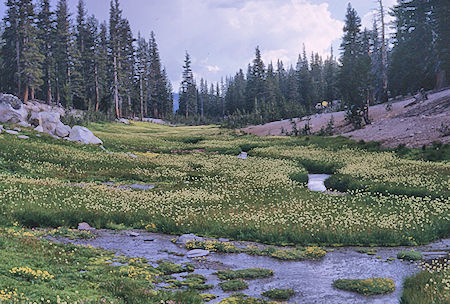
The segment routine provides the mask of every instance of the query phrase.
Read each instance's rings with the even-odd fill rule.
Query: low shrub
[[[252,268],[248,269],[245,269],[233,271],[234,270],[219,270],[219,271],[215,273],[221,280],[245,279],[267,278],[273,276],[273,271],[268,269],[258,268]]]
[[[269,298],[269,299],[276,300],[287,300],[295,294],[294,290],[292,289],[281,289],[275,288],[277,289],[273,289],[263,292],[262,295]]]
[[[369,279],[358,279],[354,280],[350,279],[338,279],[333,282],[333,286],[339,289],[350,291],[365,295],[375,295],[391,293],[395,290],[395,285],[392,279],[380,278],[373,278]]]
[[[417,261],[418,260],[422,260],[423,256],[420,252],[414,251],[401,251],[397,254],[397,258],[400,259]]]
[[[235,279],[237,280],[224,281],[226,282],[219,283],[219,285],[222,289],[224,291],[236,291],[243,290],[248,288],[248,283],[240,279]]]

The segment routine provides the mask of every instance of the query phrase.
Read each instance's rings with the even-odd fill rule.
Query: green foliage
[[[242,280],[238,279],[234,280],[231,280],[220,283],[219,284],[223,291],[236,291],[243,290],[248,288],[248,283]]]
[[[100,303],[104,302],[117,304],[130,303],[149,303],[159,304],[163,301],[179,301],[190,304],[198,304],[203,303],[201,296],[196,291],[184,291],[178,292],[153,290],[154,284],[158,279],[161,273],[150,265],[143,259],[136,258],[118,257],[114,253],[88,247],[69,244],[54,243],[38,237],[41,232],[24,229],[16,226],[10,227],[0,227],[0,239],[5,243],[0,253],[0,302],[44,302],[55,303],[66,300],[77,302]],[[117,266],[112,266],[112,262],[116,262]],[[31,278],[31,280],[25,279],[25,275]]]
[[[262,295],[269,298],[269,299],[276,300],[287,300],[295,294],[294,290],[292,289],[281,289],[275,288],[277,289],[273,289],[263,292]]]
[[[392,279],[378,278],[373,278],[369,279],[360,279],[356,280],[344,279],[338,279],[333,282],[333,286],[339,289],[350,291],[365,295],[375,295],[391,293],[395,290],[395,285]]]
[[[137,122],[127,126],[115,123],[96,123],[88,126],[103,142],[109,154],[98,147],[57,140],[45,135],[36,138],[34,131],[24,129],[23,133],[31,137],[27,142],[5,133],[0,135],[0,210],[1,220],[10,223],[16,221],[31,227],[76,227],[79,222],[86,222],[97,228],[113,227],[116,223],[123,227],[144,228],[169,233],[195,233],[238,240],[251,240],[272,244],[327,245],[337,243],[348,245],[410,245],[427,242],[448,235],[449,224],[443,216],[448,208],[446,202],[448,169],[445,163],[403,159],[395,152],[387,151],[375,144],[355,142],[341,137],[331,138],[313,136],[261,138],[239,134],[213,126],[191,127],[173,127]],[[336,172],[328,181],[349,181],[341,187],[332,186],[348,193],[338,197],[306,190],[306,169],[319,172]],[[305,249],[293,249],[288,253],[276,253],[275,257],[308,259]],[[147,191],[121,189],[120,184],[148,183],[157,187]],[[217,252],[244,252],[235,246],[220,243],[212,245]],[[345,225],[341,219],[349,211],[365,225]],[[252,147],[247,160],[236,159],[242,147]],[[246,251],[271,256],[275,251],[246,249]],[[415,219],[414,226],[406,221],[412,213]],[[418,209],[424,210],[423,216],[413,211]],[[131,152],[139,157],[134,158],[123,152]],[[261,218],[273,218],[274,222],[267,222]],[[241,208],[247,206],[238,214],[233,211]],[[230,214],[234,224],[229,226]],[[322,214],[330,214],[326,221]],[[187,210],[202,210],[195,213]],[[390,223],[379,221],[389,219]]]
[[[265,278],[273,276],[273,271],[268,269],[258,268],[251,268],[249,269],[245,269],[233,271],[234,270],[219,270],[219,271],[215,273],[221,280],[247,279]]]
[[[397,258],[400,259],[417,261],[418,260],[422,260],[423,256],[420,252],[417,252],[412,250],[410,251],[401,251],[397,254]]]
[[[403,293],[399,304],[433,304],[448,303],[450,299],[449,287],[450,288],[448,279],[450,274],[450,268],[447,260],[442,259],[440,260],[433,260],[423,265],[424,270],[413,276],[405,279],[403,285]]]

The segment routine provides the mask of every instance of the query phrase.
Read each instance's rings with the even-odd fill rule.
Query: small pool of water
[[[328,190],[327,189],[324,183],[326,179],[327,179],[332,176],[328,174],[309,174],[308,177],[309,178],[308,183],[308,189],[312,191],[320,192],[324,192]]]

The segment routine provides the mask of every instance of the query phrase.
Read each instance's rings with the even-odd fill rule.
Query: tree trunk
[[[384,10],[384,9],[382,0],[379,0],[380,10],[380,15],[382,30],[382,43],[381,47],[382,55],[382,74],[383,86],[382,101],[383,103],[388,102],[388,85],[387,64],[387,52],[385,34]]]
[[[29,90],[29,89],[28,85],[26,85],[25,88],[24,96],[23,100],[25,104],[28,100]]]
[[[35,88],[33,87],[31,87],[31,100],[34,100],[35,98]]]
[[[144,117],[144,113],[143,96],[143,80],[142,78],[143,76],[141,72],[140,77],[140,117],[142,122]]]
[[[17,18],[16,23],[16,54],[17,74],[17,87],[18,89],[17,96],[21,96],[21,75],[20,58],[20,54],[19,29],[19,21]]]
[[[96,64],[95,66],[95,87],[96,99],[95,112],[98,112],[99,110],[99,104],[100,100],[99,93],[98,73],[98,68]]]
[[[119,102],[118,86],[117,59],[115,55],[114,56],[113,60],[114,66],[114,100],[115,106],[116,118],[120,119]]]
[[[436,85],[435,89],[438,90],[442,89],[444,86],[446,82],[446,71],[444,70],[442,70],[437,73],[436,81]]]

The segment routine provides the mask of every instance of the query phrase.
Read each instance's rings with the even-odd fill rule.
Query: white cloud
[[[216,72],[220,71],[220,69],[217,65],[213,66],[210,65],[206,66],[206,67],[209,72],[211,72],[218,73]]]

